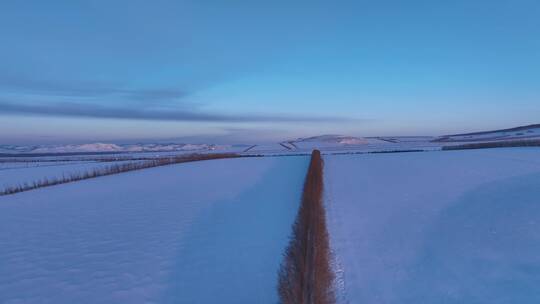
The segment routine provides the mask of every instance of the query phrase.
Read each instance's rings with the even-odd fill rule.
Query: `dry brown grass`
[[[334,276],[330,264],[331,257],[328,234],[326,226],[325,212],[322,198],[323,188],[323,162],[319,150],[313,150],[310,164],[304,186],[301,204],[293,228],[292,236],[284,255],[284,260],[278,273],[278,291],[281,303],[286,304],[324,304],[335,303],[335,296],[333,288]]]
[[[80,173],[75,173],[59,178],[47,178],[29,183],[25,183],[20,185],[8,187],[0,191],[0,196],[18,193],[44,187],[73,182],[96,177],[109,175],[155,167],[180,163],[207,160],[242,157],[241,155],[230,153],[216,154],[193,154],[169,157],[158,158],[149,160],[119,164],[115,164],[101,168],[97,168],[93,170]]]

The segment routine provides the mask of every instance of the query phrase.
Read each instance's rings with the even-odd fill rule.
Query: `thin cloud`
[[[104,98],[113,98],[119,100],[139,102],[149,102],[154,103],[174,101],[184,98],[191,93],[187,90],[171,88],[132,89],[121,85],[94,81],[88,82],[66,82],[50,81],[41,79],[6,73],[0,73],[0,88],[20,94],[30,93],[45,96],[70,97],[99,99]]]
[[[275,114],[264,115],[258,114],[223,114],[204,111],[200,109],[200,104],[190,102],[185,98],[192,93],[188,90],[173,88],[128,89],[111,84],[96,82],[58,82],[6,73],[0,73],[0,88],[5,88],[13,93],[0,98],[0,114],[15,114],[49,116],[147,120],[164,121],[232,122],[270,122],[343,122],[356,120],[348,118],[328,116],[310,116]],[[103,105],[105,101],[113,101],[123,106],[107,106]],[[32,100],[25,94],[30,94]],[[76,101],[67,101],[72,98]]]
[[[60,103],[38,104],[30,104],[3,102],[0,101],[0,113],[9,114],[19,114],[49,116],[76,117],[118,119],[152,120],[161,121],[208,122],[275,122],[337,122],[352,121],[356,119],[328,116],[308,116],[286,115],[263,115],[257,114],[251,115],[247,114],[229,115],[198,111],[180,110],[158,110],[146,109],[109,107],[92,104],[71,103],[65,102]]]
[[[123,90],[119,92],[126,95],[129,98],[133,100],[145,102],[168,100],[176,100],[184,98],[190,94],[187,91],[175,89],[150,89],[146,90]]]

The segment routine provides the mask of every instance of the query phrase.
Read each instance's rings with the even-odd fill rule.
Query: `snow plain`
[[[325,155],[325,197],[331,242],[339,275],[340,303],[540,303],[540,201],[540,148],[505,148],[483,150],[356,155]]]
[[[273,303],[277,302],[277,273],[298,207],[309,158],[305,157],[272,157],[217,160],[181,164],[148,169],[92,179],[0,197],[0,303]]]

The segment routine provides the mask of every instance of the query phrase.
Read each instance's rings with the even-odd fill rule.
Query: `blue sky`
[[[220,141],[266,141],[328,133],[362,136],[385,135],[431,135],[507,127],[540,122],[540,2],[531,0],[421,1],[131,1],[4,1],[0,6],[0,143],[24,143],[161,140]]]

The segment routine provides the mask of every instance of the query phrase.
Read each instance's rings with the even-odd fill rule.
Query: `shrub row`
[[[444,146],[441,150],[457,150],[476,149],[491,148],[514,147],[527,147],[540,146],[540,140],[515,140],[513,141],[509,141],[489,142],[475,143],[456,145],[448,146]]]
[[[334,282],[334,275],[330,265],[331,257],[328,234],[326,225],[325,212],[322,198],[323,188],[323,162],[319,151],[315,150],[312,154],[310,164],[304,185],[302,199],[296,219],[293,225],[291,238],[284,254],[284,258],[278,274],[278,291],[281,303],[286,304],[310,304],[314,303],[321,304],[335,303]]]

